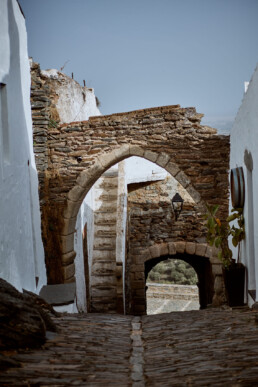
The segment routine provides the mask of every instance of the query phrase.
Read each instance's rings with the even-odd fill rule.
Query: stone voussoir
[[[157,164],[162,167],[164,168],[168,163],[170,160],[170,156],[168,154],[161,152],[163,153],[160,153],[156,161],[156,165]]]
[[[196,243],[194,242],[186,242],[185,248],[185,252],[190,255],[194,255],[196,252]]]
[[[154,152],[147,150],[144,153],[144,158],[152,162],[155,162],[157,160],[158,156],[158,154]]]
[[[160,246],[156,244],[156,245],[151,246],[149,249],[150,254],[152,258],[155,258],[160,256]]]
[[[198,244],[197,242],[196,247],[196,255],[199,256],[204,257],[206,253],[207,248],[207,244]]]
[[[184,253],[185,251],[186,246],[186,242],[182,241],[177,241],[179,242],[175,242],[176,249],[177,253]]]
[[[159,246],[160,252],[160,256],[168,255],[169,253],[168,243],[161,243]]]
[[[168,244],[169,254],[171,255],[175,255],[177,251],[176,248],[176,246],[174,242],[169,242]]]

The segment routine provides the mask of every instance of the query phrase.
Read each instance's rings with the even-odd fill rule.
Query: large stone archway
[[[133,156],[139,156],[156,163],[167,170],[188,192],[200,209],[205,202],[221,204],[220,210],[222,219],[226,217],[228,208],[228,176],[229,154],[229,138],[225,136],[217,136],[216,130],[200,125],[202,114],[197,114],[194,108],[184,108],[174,105],[106,116],[92,117],[87,121],[66,124],[56,127],[48,127],[47,140],[47,159],[40,171],[40,192],[43,227],[43,237],[45,249],[48,278],[49,283],[61,283],[74,281],[74,232],[77,213],[85,196],[96,180],[110,167],[123,159]],[[38,141],[36,136],[33,141]]]
[[[146,249],[139,249],[138,254],[134,254],[130,262],[130,268],[129,285],[127,291],[127,295],[128,303],[127,312],[131,314],[146,314],[146,278],[149,271],[160,261],[172,258],[182,259],[191,264],[197,273],[199,285],[200,308],[205,308],[208,304],[219,305],[225,301],[225,292],[222,277],[222,266],[217,257],[217,250],[204,243],[186,242],[182,240],[177,242],[173,242],[158,244],[152,246]]]

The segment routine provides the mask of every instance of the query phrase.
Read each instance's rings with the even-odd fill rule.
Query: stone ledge
[[[40,292],[39,296],[45,300],[45,301],[54,306],[58,306],[67,305],[73,303],[75,299],[76,295],[76,286],[75,282],[71,283],[61,284],[49,285],[43,286]]]

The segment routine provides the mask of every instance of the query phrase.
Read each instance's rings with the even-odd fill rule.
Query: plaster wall
[[[128,184],[147,181],[152,181],[161,180],[165,179],[168,174],[165,170],[156,164],[142,158],[133,156],[125,160],[125,169],[126,183]]]
[[[55,91],[57,95],[56,106],[60,119],[60,123],[67,123],[75,121],[79,121],[88,120],[90,116],[97,116],[101,115],[100,111],[96,105],[96,98],[94,93],[94,89],[81,86],[78,82],[59,71],[54,69],[49,70],[41,70],[42,75],[50,79]]]
[[[27,36],[24,18],[16,0],[1,0],[0,5],[0,97],[0,224],[0,276],[20,290],[25,289],[38,293],[40,289],[46,282],[46,276],[43,247],[41,237],[37,171],[35,165],[32,142],[32,129],[30,99],[30,73],[27,49]]]
[[[248,272],[248,290],[256,290],[256,301],[258,300],[257,296],[258,272],[258,205],[256,200],[258,193],[258,155],[257,151],[258,147],[258,94],[258,66],[256,68],[243,99],[232,128],[230,142],[231,140],[230,164],[230,168],[243,167],[245,180],[245,200],[244,213],[246,229],[246,239],[242,242],[241,257],[241,261],[247,266]],[[246,152],[246,160],[252,156],[253,164],[253,170],[248,169],[244,159]],[[234,256],[237,256],[237,252],[234,248]],[[249,304],[253,302],[249,299]]]
[[[87,311],[86,292],[85,264],[84,260],[83,243],[83,230],[86,223],[87,225],[87,237],[88,259],[89,270],[92,265],[93,250],[94,234],[94,222],[95,192],[94,188],[89,191],[84,200],[81,206],[77,216],[76,225],[76,230],[74,236],[74,242],[76,255],[75,262],[76,291],[77,303],[77,307],[79,312],[83,312]],[[88,280],[90,281],[90,275]],[[90,289],[90,282],[89,286]]]

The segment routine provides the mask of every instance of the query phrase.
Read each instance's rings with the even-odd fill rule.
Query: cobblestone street
[[[51,334],[42,349],[4,353],[22,363],[21,368],[10,368],[0,373],[0,386],[132,386],[136,387],[147,386],[258,386],[258,346],[257,323],[258,313],[245,308],[232,310],[209,309],[200,311],[190,311],[140,317],[101,314],[67,315],[56,319],[59,329],[59,334]]]

